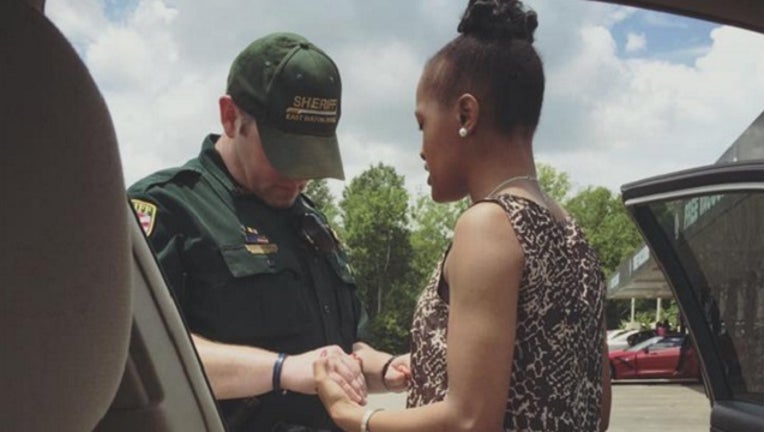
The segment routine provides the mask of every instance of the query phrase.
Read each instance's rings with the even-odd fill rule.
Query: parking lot
[[[611,412],[611,432],[648,431],[682,432],[687,431],[709,431],[710,406],[701,384],[694,384],[690,385],[661,383],[651,384],[629,384],[613,384],[613,408]]]
[[[709,431],[709,423],[710,407],[701,384],[641,383],[619,383],[613,385],[613,408],[611,414],[610,432],[653,431],[672,432]],[[405,395],[371,395],[369,405],[373,407],[379,407],[391,409],[400,408],[405,405]]]

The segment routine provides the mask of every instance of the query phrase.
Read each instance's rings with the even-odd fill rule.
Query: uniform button
[[[328,315],[329,314],[331,313],[331,309],[329,305],[324,305],[323,307],[324,313]]]

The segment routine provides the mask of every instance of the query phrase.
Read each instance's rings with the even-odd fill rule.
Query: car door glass
[[[679,347],[681,344],[681,339],[677,338],[666,338],[651,346],[650,347],[650,351],[656,351]]]
[[[735,399],[764,404],[764,310],[764,192],[736,192],[722,194],[698,196],[649,204],[650,209],[675,252],[685,271],[693,295],[700,306],[723,365],[723,370]]]

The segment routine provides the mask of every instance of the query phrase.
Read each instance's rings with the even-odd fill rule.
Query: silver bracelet
[[[368,428],[369,421],[373,414],[374,414],[379,411],[383,411],[383,408],[378,408],[374,409],[370,409],[366,410],[363,416],[361,423],[361,427],[360,431],[363,432],[370,432]]]

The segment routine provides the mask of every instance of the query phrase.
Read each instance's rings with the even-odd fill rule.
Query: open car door
[[[0,430],[26,432],[49,431],[84,431],[221,432],[225,430],[188,334],[125,195],[117,143],[108,110],[92,78],[68,41],[42,13],[44,0],[4,0],[0,2],[0,150],[0,196],[4,205],[0,218],[0,237],[3,247],[0,262],[0,387]]]
[[[744,432],[764,430],[764,160],[734,164],[716,165],[674,173],[625,185],[622,189],[624,202],[637,224],[671,286],[696,347],[706,388],[712,407],[710,423],[712,431]]]

